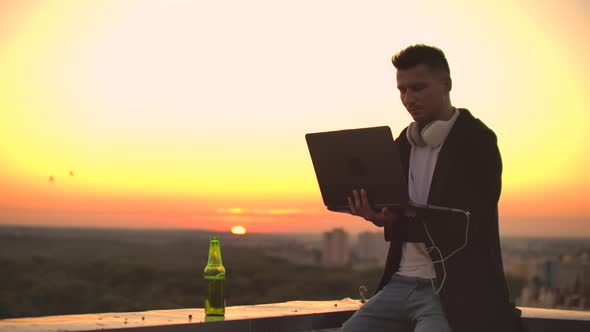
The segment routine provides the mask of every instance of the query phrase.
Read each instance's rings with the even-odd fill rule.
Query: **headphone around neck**
[[[420,130],[418,122],[412,122],[408,127],[406,134],[407,139],[413,146],[424,147],[437,147],[442,144],[448,132],[448,128],[451,123],[452,117],[451,120],[446,121],[440,120],[432,121],[426,125]],[[456,109],[455,112],[459,112]],[[453,115],[454,118],[457,115]]]
[[[432,122],[428,124],[420,131],[418,123],[414,122],[410,124],[406,132],[407,139],[413,146],[424,147],[428,146],[431,147],[436,147],[440,145],[444,140],[448,123],[447,121],[438,120]]]

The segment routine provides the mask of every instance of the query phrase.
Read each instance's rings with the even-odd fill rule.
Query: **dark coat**
[[[509,301],[509,294],[503,271],[498,224],[498,202],[501,190],[502,163],[495,134],[483,122],[473,117],[468,110],[460,109],[460,114],[441,148],[433,176],[428,199],[428,204],[459,209],[470,212],[467,246],[444,262],[446,277],[439,295],[447,318],[454,332],[481,331],[500,331],[507,332],[520,330],[520,312]],[[426,226],[435,244],[445,257],[465,243],[466,226],[465,217],[461,214],[443,214],[436,216],[411,218],[405,217],[393,224],[385,226],[385,239],[391,242],[385,269],[378,290],[382,288],[399,268],[403,242],[424,242],[428,247],[433,245],[426,234],[423,222]],[[404,171],[408,173],[411,146],[406,137],[406,127],[397,140]],[[441,282],[444,276],[443,264],[435,263],[437,281]],[[434,262],[441,259],[437,251],[433,250],[429,253]]]

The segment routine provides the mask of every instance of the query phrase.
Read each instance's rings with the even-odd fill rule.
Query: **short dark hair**
[[[412,68],[420,64],[423,64],[429,67],[433,70],[443,72],[450,77],[450,69],[447,60],[443,51],[439,48],[422,44],[415,44],[404,49],[392,57],[392,63],[397,70],[404,70]]]

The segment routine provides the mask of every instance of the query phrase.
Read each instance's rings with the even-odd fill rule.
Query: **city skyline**
[[[369,223],[348,215],[328,212],[323,205],[303,135],[309,132],[389,124],[395,137],[411,120],[398,97],[390,56],[409,44],[421,42],[442,47],[449,59],[453,81],[451,97],[455,106],[468,108],[496,132],[504,161],[503,190],[500,205],[501,235],[562,236],[590,236],[588,190],[590,183],[586,105],[590,104],[585,92],[590,86],[590,65],[585,56],[590,49],[584,37],[590,26],[585,14],[590,10],[586,1],[501,1],[483,4],[461,0],[396,4],[388,1],[359,5],[337,1],[283,4],[261,1],[208,4],[186,1],[0,1],[0,146],[0,224],[143,228],[192,228],[228,231],[239,224],[249,232],[323,232],[339,226],[351,233],[378,230]]]

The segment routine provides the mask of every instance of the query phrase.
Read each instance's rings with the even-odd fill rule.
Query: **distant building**
[[[350,256],[351,252],[349,242],[349,234],[340,227],[329,232],[325,232],[323,236],[323,251],[322,260],[324,265],[329,266],[342,266],[348,264],[350,261]]]
[[[383,232],[363,232],[358,235],[358,240],[354,250],[354,254],[355,260],[354,264],[355,268],[369,268],[379,266],[384,266],[387,256],[388,248],[388,244],[384,239]]]
[[[586,295],[590,295],[590,264],[585,262],[576,262],[561,264],[556,274],[556,284],[557,288],[566,289]]]
[[[519,305],[550,308],[586,310],[586,304],[590,299],[590,265],[583,256],[579,257],[564,256],[558,261],[553,259],[545,261],[544,268],[545,272],[540,289],[536,290],[534,286],[530,284],[522,289],[519,300]]]
[[[559,269],[559,262],[555,260],[547,260],[544,265],[545,275],[544,273],[545,286],[549,288],[554,288],[558,287],[557,284],[557,276]]]

